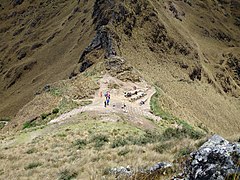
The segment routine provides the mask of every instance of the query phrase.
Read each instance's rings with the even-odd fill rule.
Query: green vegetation
[[[155,145],[153,149],[157,152],[161,154],[167,151],[168,150],[170,150],[173,146],[173,144],[171,143],[162,143],[164,144],[159,144]]]
[[[164,140],[169,140],[173,138],[179,139],[183,138],[187,138],[188,137],[192,139],[199,139],[203,137],[204,137],[204,133],[201,132],[193,129],[194,128],[190,127],[192,128],[184,126],[183,127],[177,128],[167,128],[162,135]]]
[[[87,145],[87,141],[84,139],[79,139],[77,140],[73,143],[75,147],[76,145],[77,149],[81,149]]]
[[[61,90],[55,87],[51,87],[49,93],[54,96],[61,96],[62,94]]]
[[[59,176],[59,180],[68,180],[75,179],[77,177],[78,173],[74,171],[71,171],[66,169],[62,171],[59,173],[60,178]]]
[[[26,121],[23,125],[23,129],[25,129],[35,127],[37,126],[36,121]]]
[[[166,129],[163,134],[163,138],[164,140],[168,140],[174,138],[178,138],[176,139],[182,138],[186,138],[188,137],[192,139],[199,139],[205,136],[205,135],[206,134],[199,130],[197,130],[190,125],[186,122],[175,117],[169,113],[164,111],[160,106],[159,103],[160,93],[158,89],[156,89],[156,92],[151,98],[150,104],[152,112],[157,116],[159,116],[165,120],[175,123],[180,127],[176,128],[171,128],[171,127]],[[205,132],[209,132],[205,129],[204,130]]]
[[[55,108],[52,110],[52,114],[57,114],[59,112],[59,108]]]
[[[38,162],[33,162],[29,164],[25,167],[25,170],[32,169],[42,165],[42,163]]]
[[[41,119],[43,120],[47,118],[51,113],[45,113],[41,114]]]
[[[150,104],[151,110],[156,116],[160,116],[162,119],[167,120],[173,120],[176,118],[169,113],[165,111],[160,107],[159,103],[160,93],[158,89],[156,89],[156,93],[151,97]]]
[[[111,148],[115,148],[127,145],[128,144],[127,140],[123,139],[125,138],[119,137],[115,139],[114,139],[111,145]]]
[[[97,134],[95,135],[91,138],[90,142],[94,142],[94,147],[96,148],[100,148],[105,145],[106,142],[109,142],[109,137],[106,135],[101,134]]]

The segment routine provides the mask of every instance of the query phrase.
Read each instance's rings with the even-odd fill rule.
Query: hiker
[[[104,95],[106,99],[105,101],[106,105],[109,105],[110,101],[110,92],[108,90],[105,94],[104,92]]]
[[[102,92],[101,90],[99,96],[102,97]]]
[[[106,101],[107,105],[109,105],[110,99],[110,92],[108,91],[103,95],[106,97]]]
[[[104,104],[105,109],[106,107],[107,103],[105,99]]]

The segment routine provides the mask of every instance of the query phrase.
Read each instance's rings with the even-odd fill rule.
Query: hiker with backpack
[[[106,107],[106,105],[109,105],[110,101],[110,92],[108,90],[104,95],[106,99],[104,103],[104,107]]]

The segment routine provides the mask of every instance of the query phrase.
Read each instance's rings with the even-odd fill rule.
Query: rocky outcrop
[[[80,57],[79,62],[83,62],[85,60],[85,56],[92,51],[96,49],[100,48],[104,49],[106,53],[105,56],[107,58],[111,56],[112,55],[116,55],[116,52],[113,46],[112,38],[111,37],[108,29],[103,26],[97,30],[97,31],[96,35],[90,44],[83,52]]]
[[[212,137],[195,152],[191,153],[191,157],[185,168],[185,174],[183,179],[204,179],[213,180],[217,179],[219,180],[223,180],[230,175],[240,173],[240,145],[239,143],[231,143],[221,137],[217,135],[215,135]]]
[[[102,49],[105,51],[105,58],[109,58],[110,56],[115,55],[117,54],[114,47],[113,43],[113,39],[110,32],[109,28],[106,27],[112,18],[112,14],[113,12],[110,8],[114,6],[114,1],[102,1],[104,0],[96,1],[94,5],[94,9],[92,15],[94,25],[95,23],[96,34],[94,38],[92,40],[88,47],[85,48],[85,49],[80,56],[79,63],[81,64],[80,67],[79,71],[82,72],[94,64],[91,60],[89,60],[86,56],[95,50]],[[105,11],[106,6],[108,9],[109,7],[109,11]]]
[[[106,69],[111,76],[116,77],[121,80],[123,81],[127,81],[138,82],[141,80],[141,77],[139,73],[135,70],[134,69],[130,64],[128,64],[124,58],[117,56],[111,56],[110,58],[106,59],[105,64]]]

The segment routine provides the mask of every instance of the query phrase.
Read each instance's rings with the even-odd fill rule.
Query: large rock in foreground
[[[228,176],[232,174],[236,174],[240,173],[240,144],[238,143],[231,143],[221,137],[217,135],[215,135],[212,137],[205,143],[200,147],[198,151],[194,152],[191,154],[191,158],[186,168],[185,169],[185,177],[188,179],[206,179],[211,180],[215,179],[219,180],[223,180]]]

